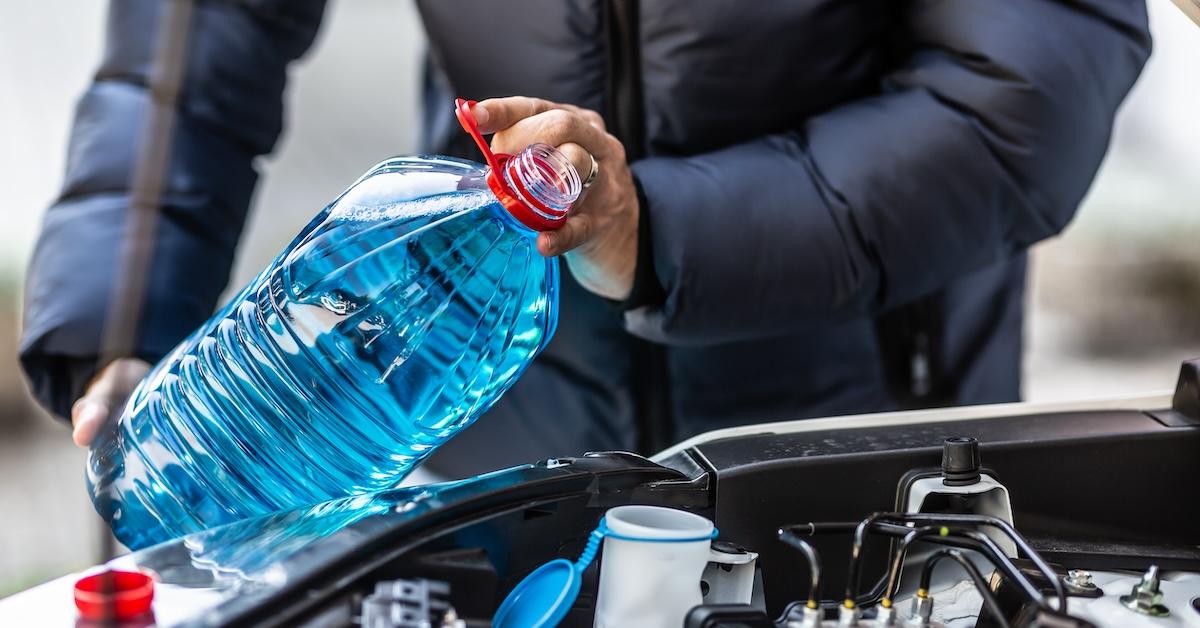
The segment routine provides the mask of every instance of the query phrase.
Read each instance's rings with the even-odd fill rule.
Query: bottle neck
[[[554,148],[545,144],[535,144],[500,163],[500,172],[489,174],[489,181],[498,174],[509,198],[502,196],[495,184],[491,185],[506,208],[521,222],[531,228],[539,231],[556,229],[562,225],[572,204],[577,200],[582,190],[582,184],[578,173],[567,157]]]

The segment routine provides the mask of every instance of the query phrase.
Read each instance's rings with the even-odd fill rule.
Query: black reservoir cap
[[[949,486],[963,486],[973,484],[979,481],[981,465],[978,440],[972,437],[952,437],[946,439],[943,444],[942,463],[943,484]]]

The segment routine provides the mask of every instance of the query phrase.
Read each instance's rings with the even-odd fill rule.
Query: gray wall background
[[[1149,0],[1156,52],[1120,116],[1111,151],[1075,223],[1060,238],[1038,245],[1033,255],[1027,344],[1025,398],[1036,401],[1090,398],[1170,388],[1180,359],[1200,356],[1200,155],[1200,84],[1194,72],[1200,56],[1200,32],[1165,0]],[[27,398],[15,358],[21,280],[42,213],[60,183],[71,110],[100,57],[105,2],[79,0],[0,3],[0,187],[6,206],[0,214],[0,596],[93,563],[100,530],[83,488],[84,452],[71,446],[68,431],[35,408]],[[263,175],[231,284],[238,287],[256,273],[313,213],[380,158],[413,151],[417,136],[417,83],[423,40],[413,6],[402,0],[359,0],[331,3],[322,35],[311,54],[294,68],[287,101],[290,126],[275,154],[259,164]]]

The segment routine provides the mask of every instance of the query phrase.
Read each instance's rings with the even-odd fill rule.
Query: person
[[[697,432],[747,423],[942,405],[1018,400],[1026,249],[1067,225],[1103,158],[1116,111],[1151,52],[1145,6],[1140,0],[848,2],[817,0],[786,2],[417,0],[430,43],[423,81],[425,151],[478,158],[451,114],[454,95],[482,100],[474,111],[497,150],[510,152],[537,140],[561,147],[585,174],[596,159],[597,179],[560,232],[539,235],[539,252],[566,260],[557,337],[496,407],[428,461],[435,473],[463,475],[549,456],[608,449],[650,451]],[[97,363],[130,201],[129,181],[149,104],[155,19],[164,2],[113,2],[101,70],[78,104],[63,192],[47,213],[29,272],[21,360],[37,397],[56,414],[73,417],[75,441],[84,446],[119,407],[148,368],[210,315],[226,282],[255,181],[254,158],[271,151],[283,125],[281,101],[288,65],[310,47],[325,9],[321,0],[195,4],[141,320],[128,355]]]

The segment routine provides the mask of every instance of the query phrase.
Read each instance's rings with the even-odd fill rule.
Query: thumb
[[[94,440],[100,429],[108,419],[110,413],[110,409],[108,404],[98,399],[98,395],[84,397],[78,400],[72,408],[73,440],[76,445],[82,448],[88,448]]]

